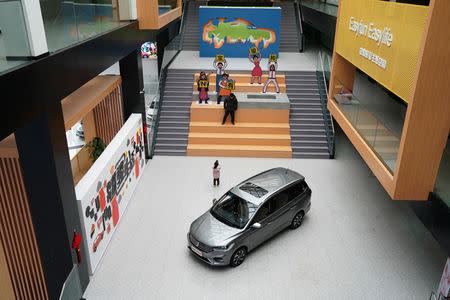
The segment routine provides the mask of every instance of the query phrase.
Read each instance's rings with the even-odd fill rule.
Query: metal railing
[[[154,154],[155,147],[156,141],[156,136],[158,131],[161,109],[163,102],[168,69],[170,65],[174,60],[177,56],[181,50],[180,46],[181,42],[181,38],[178,34],[164,49],[164,54],[161,71],[160,72],[158,87],[156,95],[154,110],[155,114],[152,119],[150,128],[147,128],[147,131],[149,147],[149,155],[151,159]]]
[[[329,153],[331,158],[334,158],[335,150],[334,144],[335,142],[335,131],[331,112],[327,109],[328,95],[328,91],[329,73],[327,79],[327,73],[325,69],[325,65],[330,71],[331,66],[324,61],[327,56],[323,51],[319,51],[318,55],[317,68],[316,74],[318,83],[323,115],[325,125],[327,141]]]
[[[297,27],[297,35],[299,46],[299,52],[303,52],[304,50],[304,36],[302,23],[301,4],[301,0],[295,0],[294,4],[295,6],[295,11]]]
[[[180,39],[179,50],[181,50],[183,45],[184,39],[184,35],[185,27],[186,17],[188,10],[188,5],[189,1],[187,0],[182,2],[182,13],[179,32]]]

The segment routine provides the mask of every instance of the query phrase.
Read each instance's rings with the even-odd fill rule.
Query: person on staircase
[[[258,84],[261,84],[262,69],[261,68],[259,65],[262,58],[262,54],[258,53],[252,56],[251,55],[250,53],[248,59],[254,64],[254,67],[251,74],[252,75],[250,84],[253,84],[256,77],[257,81],[258,79]]]
[[[231,115],[231,122],[234,126],[235,122],[234,123],[235,115],[235,111],[237,110],[238,106],[238,102],[236,96],[235,97],[234,93],[231,93],[229,97],[225,99],[224,104],[225,113],[223,118],[222,125],[224,125],[228,115]]]
[[[228,66],[225,58],[223,61],[224,62],[219,62],[215,59],[213,62],[213,66],[216,71],[216,92],[218,97],[220,91],[220,87],[219,84],[222,79],[224,72],[225,74],[225,70]]]
[[[220,90],[217,99],[217,104],[220,105],[222,99],[224,98],[224,101],[226,101],[227,97],[228,99],[231,93],[231,90],[227,88],[228,81],[229,75],[228,73],[224,73],[222,79],[219,83]]]
[[[263,93],[266,93],[269,83],[273,82],[276,88],[276,92],[278,93],[280,92],[279,89],[278,82],[277,84],[276,78],[277,62],[270,62],[268,65],[269,73],[268,80],[265,84],[263,88]]]
[[[199,78],[197,82],[197,85],[199,93],[199,104],[202,104],[202,101],[205,101],[205,104],[208,104],[209,96],[208,97],[209,79],[209,73],[208,76],[205,72],[201,72]]]

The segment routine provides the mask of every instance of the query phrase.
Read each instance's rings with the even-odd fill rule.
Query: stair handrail
[[[176,53],[165,66],[161,68],[161,70],[159,78],[159,82],[157,92],[157,101],[155,101],[156,115],[152,120],[151,133],[150,132],[151,137],[151,141],[148,141],[150,144],[149,154],[150,158],[153,158],[156,142],[156,137],[158,132],[161,110],[162,105],[164,96],[166,82],[168,69],[171,64],[176,58],[181,51],[179,46]],[[176,36],[172,41],[176,41]],[[171,44],[169,43],[166,48]],[[166,53],[166,51],[163,52]],[[164,56],[163,59],[164,61]]]
[[[334,144],[335,131],[332,114],[327,108],[328,94],[328,88],[326,80],[325,71],[323,61],[323,55],[321,50],[319,50],[318,55],[318,61],[320,64],[320,68],[317,72],[319,82],[321,80],[325,88],[325,95],[323,95],[321,90],[319,87],[319,92],[322,106],[322,110],[324,119],[328,146],[330,157],[334,158],[334,151],[335,153]],[[328,123],[331,123],[331,133],[328,124]]]
[[[179,31],[180,39],[179,50],[181,50],[183,46],[184,40],[184,35],[186,18],[185,15],[187,14],[188,10],[188,4],[189,0],[187,0],[182,2],[182,12],[180,26]]]
[[[294,4],[295,6],[295,10],[297,29],[297,33],[299,48],[299,52],[303,52],[304,50],[304,38],[302,22],[301,4],[301,0],[295,0]]]

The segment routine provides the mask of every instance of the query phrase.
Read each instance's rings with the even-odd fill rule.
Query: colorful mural
[[[141,116],[133,113],[92,167],[75,188],[82,224],[84,224],[83,245],[86,249],[90,274],[93,274],[130,200],[145,165],[144,143]]]
[[[199,14],[200,42],[200,56],[205,57],[213,57],[218,54],[222,54],[228,57],[248,57],[249,49],[253,47],[257,47],[262,55],[267,58],[271,54],[278,54],[281,8],[261,8],[227,7],[199,7]]]

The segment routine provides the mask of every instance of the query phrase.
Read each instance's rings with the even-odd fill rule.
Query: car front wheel
[[[304,213],[302,211],[298,213],[294,216],[294,217],[291,223],[290,228],[292,229],[296,229],[301,226],[304,217]]]
[[[230,261],[230,266],[235,267],[240,266],[238,265],[242,264],[246,257],[247,253],[247,251],[245,247],[240,247],[242,248],[237,249],[233,254]]]

